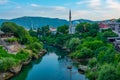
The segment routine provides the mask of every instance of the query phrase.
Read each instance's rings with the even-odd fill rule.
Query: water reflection
[[[45,47],[48,51],[46,55],[41,59],[36,60],[31,62],[29,65],[24,67],[20,74],[10,80],[86,80],[85,76],[81,74],[79,74],[77,68],[72,64],[75,63],[70,60],[72,59],[70,59],[65,55],[69,54],[65,52],[58,48],[50,46],[45,46]],[[72,67],[71,69],[66,68],[69,66],[73,66]]]

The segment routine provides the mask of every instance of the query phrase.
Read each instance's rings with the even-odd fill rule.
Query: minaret
[[[72,19],[71,14],[71,10],[69,10],[69,34],[72,34],[72,26],[71,17]]]

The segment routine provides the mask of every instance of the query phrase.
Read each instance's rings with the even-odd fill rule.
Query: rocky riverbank
[[[80,64],[81,62],[84,63],[82,62],[87,62],[91,59],[87,58],[89,59],[77,59],[76,58],[72,59],[72,60],[79,63],[78,67],[78,71],[81,73],[85,73],[85,71],[86,71],[90,68],[86,65]],[[59,48],[64,50],[69,53],[71,52],[71,50],[64,46],[64,47],[60,45],[53,44],[49,44],[49,45],[57,47],[59,47]],[[69,54],[68,57],[70,57]],[[46,44],[47,44],[47,43],[46,42]]]
[[[5,72],[0,72],[0,80],[7,80],[12,77],[18,74],[21,70],[23,66],[28,65],[31,61],[31,60],[40,58],[41,57],[48,51],[44,50],[41,50],[38,54],[38,55],[34,57],[34,56],[28,59],[27,60],[22,62],[18,65],[13,67],[7,71]]]

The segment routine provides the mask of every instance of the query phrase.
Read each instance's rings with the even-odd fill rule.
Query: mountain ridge
[[[41,27],[48,25],[51,27],[55,27],[54,28],[64,25],[69,25],[69,21],[64,19],[55,18],[43,17],[38,17],[26,16],[22,16],[24,17],[20,17],[11,19],[0,19],[0,25],[4,22],[13,22],[28,29],[32,28],[36,28]],[[72,23],[77,24],[81,22],[86,22],[93,23],[98,21],[94,21],[87,19],[75,19],[77,20],[72,20]]]

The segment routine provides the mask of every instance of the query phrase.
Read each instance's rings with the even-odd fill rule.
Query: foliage
[[[67,47],[71,50],[75,50],[76,46],[80,44],[80,39],[78,38],[71,38],[67,43]]]
[[[83,38],[84,37],[91,36],[95,37],[97,35],[99,28],[98,24],[96,23],[91,24],[89,23],[83,22],[85,23],[79,23],[76,27],[77,34],[78,33],[82,33]]]
[[[37,37],[37,32],[36,32],[31,29],[30,28],[29,33],[32,37]]]
[[[14,42],[19,40],[16,38],[8,38],[7,41],[10,42]]]
[[[120,22],[120,18],[116,21],[119,22]]]
[[[0,71],[5,71],[11,68],[15,65],[16,65],[15,61],[16,62],[14,58],[10,57],[3,57],[5,58],[1,58],[0,61]]]
[[[1,30],[6,33],[13,33],[15,37],[13,38],[8,38],[7,40],[8,42],[12,42],[19,41],[20,43],[25,45],[26,43],[27,47],[27,51],[26,49],[23,49],[16,53],[16,56],[15,54],[11,54],[6,51],[1,45],[0,48],[0,71],[4,71],[8,70],[13,67],[19,64],[21,64],[21,62],[25,61],[32,57],[33,56],[37,54],[34,54],[39,52],[37,51],[41,51],[39,50],[43,49],[43,45],[42,42],[38,42],[38,38],[37,40],[36,36],[37,38],[36,33],[35,34],[32,30],[28,32],[29,31],[27,31],[22,27],[14,23],[10,22],[4,22],[1,26]]]
[[[119,36],[115,33],[111,31],[106,31],[102,34],[104,38],[105,37],[117,37]]]
[[[96,66],[98,61],[97,61],[96,57],[93,57],[93,58],[89,60],[89,65],[91,68]]]
[[[68,28],[70,28],[66,25],[64,25],[57,28],[58,33],[63,34],[68,34]]]
[[[100,72],[99,70],[99,75],[97,80],[119,80],[119,77],[116,73],[115,67],[109,64],[106,64],[102,66]]]
[[[83,59],[86,58],[91,58],[93,54],[93,51],[90,49],[86,47],[81,48],[80,50],[78,50],[72,54],[71,53],[71,57],[82,59],[81,58]]]
[[[49,36],[50,34],[50,30],[49,25],[45,26],[41,28],[42,31],[40,33],[40,30],[38,30],[38,34],[40,34],[41,33],[43,37],[44,36]]]
[[[86,73],[87,78],[90,80],[96,80],[96,79],[98,76],[98,72],[96,71],[87,70]]]
[[[23,27],[16,24],[12,22],[4,22],[1,26],[1,30],[6,33],[13,33],[15,37],[17,37],[19,39],[20,43],[24,44],[31,43],[32,42],[32,38],[29,34]]]
[[[15,58],[21,61],[25,61],[24,60],[28,59],[29,55],[29,53],[24,51],[25,50],[22,50],[18,52],[15,57],[17,57]]]
[[[29,49],[36,53],[38,53],[42,48],[43,50],[43,43],[39,42],[33,42],[35,43],[31,43],[31,44],[27,46],[27,49]]]

